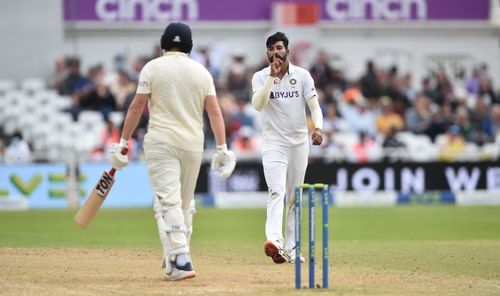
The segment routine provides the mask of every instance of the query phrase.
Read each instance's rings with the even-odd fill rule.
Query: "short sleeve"
[[[216,96],[216,90],[213,78],[211,74],[207,71],[206,72],[206,77],[207,75],[206,84],[206,89],[205,87],[206,95],[204,96]]]
[[[139,76],[139,80],[137,89],[136,93],[141,94],[150,94],[151,92],[151,76],[152,78],[151,71],[151,67],[149,63],[147,63],[142,69]]]
[[[315,87],[313,78],[312,77],[309,72],[305,71],[304,74],[303,94],[304,97],[306,101],[313,97],[313,96],[317,96],[317,92]]]

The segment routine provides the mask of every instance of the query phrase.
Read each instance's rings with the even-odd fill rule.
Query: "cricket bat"
[[[109,171],[105,171],[99,179],[96,185],[88,197],[85,203],[79,210],[75,216],[74,219],[79,226],[84,229],[88,226],[99,209],[106,198],[114,183],[115,179],[114,174],[115,176],[116,169],[112,167]],[[124,155],[127,153],[128,149],[124,148],[121,153]]]

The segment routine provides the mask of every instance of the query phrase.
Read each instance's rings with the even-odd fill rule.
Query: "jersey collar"
[[[175,51],[168,51],[164,53],[163,56],[182,56],[186,57],[189,55],[183,52]]]

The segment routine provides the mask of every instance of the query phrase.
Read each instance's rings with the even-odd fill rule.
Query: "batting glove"
[[[236,159],[235,154],[231,151],[227,150],[227,144],[221,145],[216,145],[216,152],[212,158],[211,169],[218,172],[219,176],[224,179],[228,178],[232,173],[235,167],[236,163]]]
[[[112,167],[118,170],[120,170],[124,168],[128,165],[128,158],[126,154],[122,154],[122,151],[127,147],[128,141],[121,139],[120,143],[113,143],[110,148],[109,153],[109,162],[111,163]]]

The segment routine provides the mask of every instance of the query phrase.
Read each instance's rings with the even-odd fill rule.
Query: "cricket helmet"
[[[191,29],[188,25],[178,22],[176,23],[171,23],[166,27],[164,32],[161,38],[161,48],[167,51],[173,49],[171,48],[176,48],[185,53],[190,53],[193,46]]]

